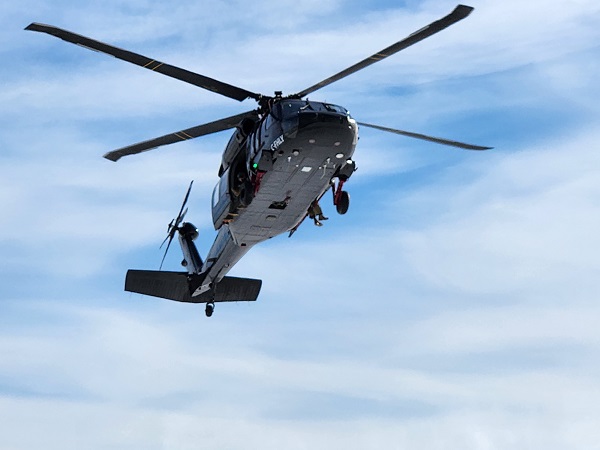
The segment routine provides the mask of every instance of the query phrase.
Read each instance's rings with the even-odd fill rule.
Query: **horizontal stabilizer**
[[[209,291],[197,296],[192,297],[190,293],[190,286],[187,273],[183,272],[151,271],[139,270],[128,270],[125,285],[126,291],[183,302],[194,303],[248,301],[256,301],[262,285],[262,280],[233,277],[224,277],[217,285],[214,291]]]

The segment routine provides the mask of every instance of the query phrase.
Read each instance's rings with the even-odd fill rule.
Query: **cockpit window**
[[[348,114],[348,111],[344,108],[343,107],[331,104],[323,104],[323,105],[328,111],[335,112],[346,115]]]
[[[296,117],[298,112],[300,111],[302,107],[306,105],[306,101],[296,100],[285,100],[281,102],[283,118]]]
[[[270,110],[270,115],[277,120],[281,120],[282,115],[281,108],[281,102],[278,102],[273,105],[272,106]]]
[[[284,99],[280,104],[282,109],[283,119],[295,118],[299,112],[330,112],[348,116],[349,114],[347,110],[343,107],[331,104],[317,102],[313,102],[305,100],[289,99]]]

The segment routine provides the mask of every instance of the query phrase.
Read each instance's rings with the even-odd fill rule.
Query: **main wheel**
[[[214,307],[215,307],[214,303],[207,303],[206,306],[205,311],[206,317],[211,317],[214,311]]]
[[[342,215],[344,214],[348,211],[350,199],[349,195],[347,191],[341,191],[339,200],[338,201],[336,207],[337,212]]]

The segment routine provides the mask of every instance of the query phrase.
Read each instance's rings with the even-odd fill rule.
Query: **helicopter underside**
[[[272,145],[276,145],[273,167],[263,175],[254,198],[247,207],[239,211],[239,215],[229,224],[229,230],[237,244],[250,246],[290,230],[303,220],[311,203],[322,196],[324,192],[330,188],[332,178],[338,169],[350,159],[354,151],[356,140],[356,125],[347,116],[333,115],[322,115],[310,117],[311,113],[301,113],[299,129],[293,134],[276,138]]]

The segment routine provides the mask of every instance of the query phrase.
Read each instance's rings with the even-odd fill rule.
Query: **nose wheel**
[[[206,317],[211,317],[214,311],[215,304],[213,302],[210,302],[206,303],[205,313]]]

